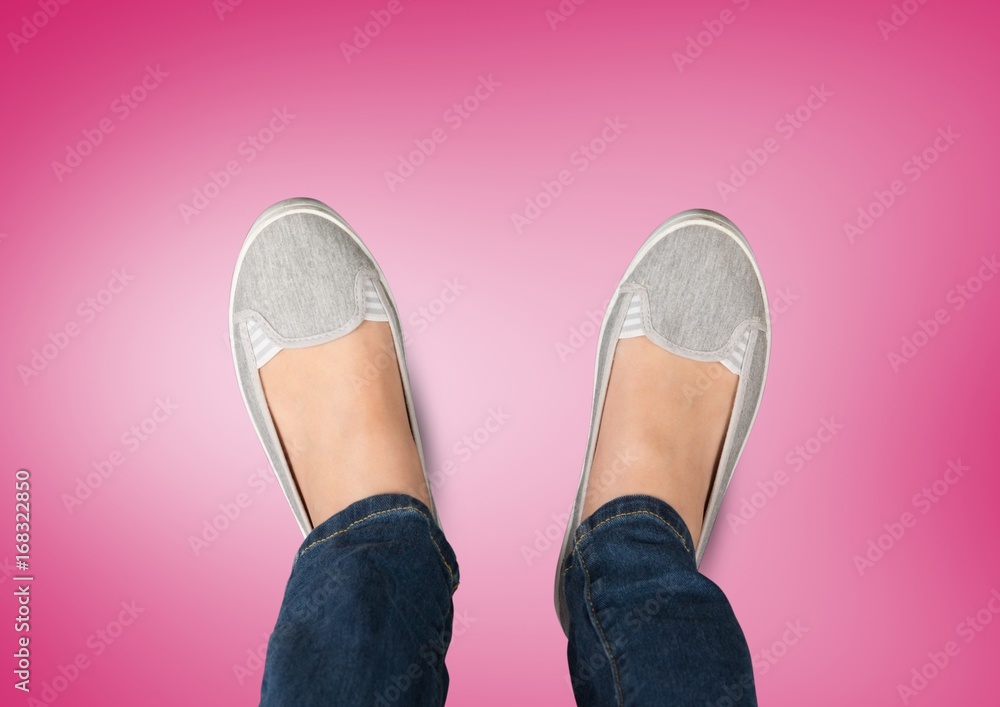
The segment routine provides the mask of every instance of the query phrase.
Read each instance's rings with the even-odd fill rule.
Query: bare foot
[[[719,363],[698,362],[668,352],[644,337],[619,340],[614,358],[583,510],[585,519],[606,502],[623,495],[642,494],[653,496],[670,504],[686,523],[696,547],[699,542],[707,499],[734,402],[739,377]]]
[[[360,499],[383,493],[410,494],[430,506],[428,491],[409,422],[389,323],[364,321],[355,331],[340,339],[314,347],[282,350],[260,369],[261,381],[273,420],[314,526]]]

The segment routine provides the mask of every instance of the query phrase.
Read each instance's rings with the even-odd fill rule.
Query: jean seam
[[[691,555],[691,551],[684,537],[671,523],[657,514],[650,511],[633,511],[614,515],[602,521],[584,533],[579,537],[574,545],[574,551],[579,553],[579,545],[584,539],[603,525],[618,518],[637,515],[649,515],[659,520],[675,533],[682,543],[686,552]],[[570,566],[562,570],[564,575],[569,572]]]
[[[616,661],[602,625],[598,616],[596,608],[594,604],[591,592],[591,580],[588,567],[581,553],[577,552],[578,557],[584,570],[586,577],[586,591],[587,599],[594,622],[599,632],[612,668],[616,690],[618,695],[618,701],[619,705],[624,705],[624,698]]]
[[[375,512],[352,522],[344,528],[313,542],[309,545],[301,550],[298,556],[301,557],[309,550],[317,545],[347,532],[357,525],[378,516],[403,511],[414,511],[428,521],[431,521],[420,509],[410,506],[390,509]],[[457,589],[454,573],[450,565],[446,559],[439,545],[433,536],[428,525],[428,535],[435,547],[443,563],[449,574],[452,593]]]

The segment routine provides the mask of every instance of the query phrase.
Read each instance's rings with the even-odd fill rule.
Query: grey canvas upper
[[[282,348],[297,348],[318,345],[340,338],[355,330],[364,319],[365,309],[363,290],[365,281],[370,279],[389,318],[412,432],[426,473],[402,346],[402,332],[395,305],[384,276],[373,257],[348,224],[329,207],[313,199],[298,198],[282,201],[266,210],[254,223],[246,239],[234,273],[230,306],[230,330],[234,361],[243,398],[262,444],[304,535],[313,528],[278,437],[263,392],[246,323],[252,319],[276,345]]]
[[[242,263],[234,298],[234,312],[238,320],[254,315],[277,344],[283,347],[309,345],[318,340],[332,340],[357,328],[365,311],[357,306],[358,276],[364,272],[375,273],[375,265],[353,238],[331,221],[310,212],[290,212],[268,224],[248,247]]]
[[[744,236],[728,219],[712,211],[698,210],[681,213],[661,225],[647,240],[629,266],[608,306],[598,347],[590,436],[574,510],[568,523],[556,575],[556,609],[563,627],[568,633],[568,618],[562,584],[562,567],[575,542],[575,534],[581,518],[612,362],[628,306],[634,294],[640,296],[644,333],[654,343],[675,354],[702,361],[718,361],[726,358],[750,331],[730,422],[706,507],[705,519],[695,561],[700,563],[725,492],[756,415],[763,389],[769,352],[770,332],[766,295],[758,267]]]

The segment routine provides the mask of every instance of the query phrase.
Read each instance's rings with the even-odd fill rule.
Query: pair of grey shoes
[[[581,516],[615,349],[627,318],[640,319],[643,332],[653,343],[675,354],[700,361],[724,361],[740,353],[739,381],[732,413],[707,503],[696,560],[700,562],[724,496],[759,407],[769,358],[770,328],[764,282],[746,239],[731,221],[712,211],[697,210],[680,213],[662,224],[644,243],[626,271],[608,306],[599,341],[590,436],[574,510],[568,523],[558,569],[569,552]],[[375,296],[391,327],[411,429],[427,477],[404,357],[402,329],[388,283],[371,254],[345,220],[320,201],[298,198],[282,201],[269,208],[255,221],[240,252],[233,279],[230,306],[230,330],[234,362],[245,405],[271,464],[304,534],[313,528],[269,411],[258,373],[263,348],[297,348],[319,345],[348,335],[363,322]],[[568,627],[567,611],[557,570],[556,609],[565,631]],[[429,482],[432,512],[437,521]]]

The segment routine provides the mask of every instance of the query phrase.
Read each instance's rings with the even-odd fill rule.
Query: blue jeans
[[[358,501],[311,531],[297,554],[276,626],[268,645],[260,705],[414,707],[443,706],[449,685],[445,662],[454,616],[452,597],[460,579],[454,553],[423,503],[409,496],[385,494]],[[750,655],[740,627],[723,592],[695,569],[691,538],[683,521],[668,504],[648,496],[625,496],[601,506],[576,532],[576,548],[561,570],[570,609],[569,657],[571,679],[578,704],[586,707],[684,705],[729,707],[756,705]]]

